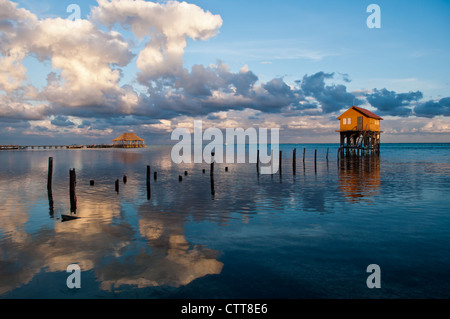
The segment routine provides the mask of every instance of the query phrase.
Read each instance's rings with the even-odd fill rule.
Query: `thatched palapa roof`
[[[143,141],[145,140],[139,137],[134,133],[124,133],[115,139],[113,139],[113,142],[122,141]]]

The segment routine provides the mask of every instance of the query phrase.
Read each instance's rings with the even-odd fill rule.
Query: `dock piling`
[[[306,148],[304,148],[303,151],[303,168],[305,168],[305,156]]]
[[[211,152],[211,156],[210,173],[210,177],[211,191],[211,195],[213,196],[215,195],[214,180],[214,161],[215,161],[214,157],[215,153],[213,152]]]
[[[317,171],[317,149],[315,149],[314,162],[314,167],[316,173]]]
[[[282,152],[280,149],[279,154],[279,173],[281,176],[282,172]]]
[[[146,181],[147,195],[147,196],[148,201],[151,197],[151,193],[150,178],[150,165],[147,165]]]
[[[76,177],[75,168],[69,170],[69,185],[70,205],[70,211],[72,212],[76,212],[76,194],[75,190],[76,184]]]
[[[296,175],[296,148],[294,148],[293,153],[293,163],[292,161],[293,169],[293,175]]]
[[[115,182],[115,190],[118,194],[119,192],[119,180],[118,178]]]
[[[48,173],[47,188],[50,192],[52,189],[52,183],[53,165],[53,157],[49,157],[48,160]]]
[[[257,159],[256,163],[257,175],[259,179],[259,169],[260,155],[260,151],[258,148],[257,153]]]

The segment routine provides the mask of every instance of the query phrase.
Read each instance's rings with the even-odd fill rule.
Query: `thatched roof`
[[[145,140],[139,137],[134,133],[122,133],[118,138],[114,139],[113,138],[113,142],[120,141],[143,141]]]

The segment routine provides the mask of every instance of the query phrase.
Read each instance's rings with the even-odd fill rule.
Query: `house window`
[[[346,125],[347,123],[347,118],[343,118],[343,125]]]
[[[348,118],[347,120],[347,124],[349,124],[350,126],[351,122],[351,118]]]

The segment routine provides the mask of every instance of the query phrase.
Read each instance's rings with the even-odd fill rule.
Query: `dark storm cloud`
[[[62,127],[74,126],[75,124],[66,117],[62,115],[57,115],[52,121],[51,119],[51,124]]]
[[[84,128],[88,127],[92,124],[91,121],[85,120],[84,119],[80,125],[78,125],[78,128]]]
[[[450,97],[445,97],[447,98],[443,98],[437,102],[431,100],[423,103],[418,104],[414,109],[414,112],[416,116],[420,117],[433,118],[433,117],[442,115],[445,116],[450,116]]]
[[[113,127],[127,126],[132,127],[137,127],[144,124],[159,124],[161,121],[143,116],[127,115],[129,116],[120,116],[107,118],[103,118],[97,119],[93,121],[83,121],[82,126],[91,128],[89,129],[93,129],[104,130]]]
[[[389,91],[385,88],[380,90],[374,89],[373,93],[366,95],[366,98],[369,103],[378,110],[378,115],[388,115],[406,117],[411,115],[412,111],[410,107],[411,103],[420,100],[423,96],[422,92],[418,91],[414,92],[402,93],[397,93],[394,91]]]
[[[352,105],[358,105],[363,102],[355,97],[352,93],[347,92],[347,89],[345,85],[339,84],[326,85],[325,80],[334,78],[334,73],[326,73],[321,71],[309,76],[306,74],[301,82],[301,88],[304,94],[317,100],[321,105],[323,113],[329,113],[336,112],[344,108],[347,108]]]
[[[237,95],[247,96],[254,86],[258,79],[258,78],[252,71],[242,70],[238,73],[230,72],[227,66],[220,61],[219,61],[217,65],[208,67],[200,65],[194,65],[189,73],[186,69],[180,76],[174,76],[171,78],[175,79],[175,87],[183,90],[186,95],[197,97],[203,97],[212,96],[212,92],[219,90],[225,93],[233,93]]]
[[[182,74],[154,80],[148,84],[148,96],[141,96],[139,105],[136,114],[168,119],[181,115],[196,116],[202,116],[221,111],[240,110],[248,108],[269,113],[281,113],[285,107],[300,107],[299,102],[304,100],[301,91],[288,85],[282,78],[275,78],[265,83],[257,84],[258,78],[253,72],[244,68],[236,73],[229,70],[227,66],[220,62],[216,65],[206,67],[199,65],[194,65],[189,73],[186,69]]]

